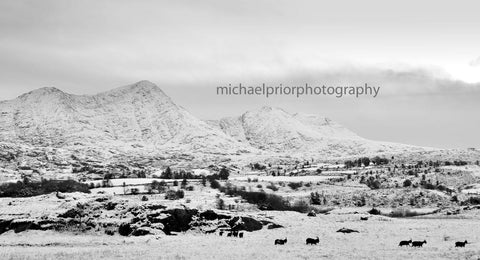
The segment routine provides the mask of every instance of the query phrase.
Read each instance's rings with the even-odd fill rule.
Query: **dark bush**
[[[406,187],[410,187],[412,184],[411,180],[407,179],[403,182],[403,186]]]
[[[291,189],[296,190],[304,185],[303,184],[302,182],[291,182],[289,183],[288,184],[288,185]]]
[[[165,195],[165,199],[174,200],[175,200],[179,199],[184,198],[184,191],[182,190],[176,190],[178,191],[172,190],[168,190]]]
[[[373,208],[369,211],[368,212],[369,214],[374,215],[380,215],[381,213],[381,211],[375,208]]]
[[[131,234],[133,230],[130,225],[131,224],[126,223],[122,223],[119,227],[118,231],[120,235],[125,236],[127,236]]]
[[[310,197],[310,203],[313,205],[320,205],[321,203],[321,198],[319,193],[317,192],[311,192]]]
[[[266,186],[266,188],[271,189],[273,191],[278,191],[279,188],[277,187],[272,183],[270,183],[270,184]]]
[[[210,187],[214,189],[219,189],[221,187],[220,183],[215,179],[211,178],[209,179],[210,183]]]

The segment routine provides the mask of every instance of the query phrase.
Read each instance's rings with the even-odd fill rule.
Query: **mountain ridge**
[[[143,150],[153,153],[169,152],[178,154],[191,153],[198,153],[220,155],[236,155],[244,153],[263,154],[316,154],[320,156],[345,156],[386,152],[394,153],[412,150],[421,151],[422,147],[372,141],[361,137],[333,120],[316,114],[290,113],[282,109],[265,106],[259,109],[248,111],[239,116],[207,121],[200,120],[177,104],[154,83],[145,80],[132,84],[123,86],[93,95],[72,95],[54,87],[40,88],[21,95],[15,99],[0,102],[0,141],[17,142],[39,146],[68,147],[82,146],[103,149],[116,149],[124,151],[134,151]]]

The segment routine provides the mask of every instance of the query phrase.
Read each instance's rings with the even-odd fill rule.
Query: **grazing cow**
[[[361,217],[360,220],[365,221],[369,220],[368,219],[368,217]]]
[[[423,247],[423,244],[425,244],[428,242],[425,240],[423,241],[413,241],[412,243],[412,247]]]
[[[406,241],[408,240],[402,241],[400,241],[399,245],[400,247],[405,246],[410,246],[410,245],[412,242],[411,238],[410,240]]]
[[[463,241],[465,242],[457,242],[455,243],[455,247],[465,247],[466,244],[468,244],[467,240]]]
[[[232,236],[232,232],[229,232],[227,235],[227,237],[231,237]]]
[[[233,235],[234,237],[238,237],[238,231],[233,231]]]
[[[219,236],[223,236],[224,232],[225,231],[220,231],[219,234]]]
[[[242,232],[241,231],[238,235],[239,238],[243,238],[244,233]]]
[[[283,239],[276,239],[274,243],[274,245],[283,245],[287,243],[287,238]]]
[[[306,244],[309,245],[309,244],[314,245],[318,244],[319,242],[319,240],[318,235],[316,239],[311,238],[307,238],[306,240]]]

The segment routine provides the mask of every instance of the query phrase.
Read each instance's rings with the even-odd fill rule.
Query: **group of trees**
[[[359,167],[363,166],[367,167],[368,166],[372,163],[376,165],[386,165],[390,162],[389,159],[382,157],[376,156],[370,159],[369,157],[364,157],[353,160],[348,160],[344,162],[346,168]]]
[[[168,167],[161,173],[160,178],[163,179],[199,179],[203,178],[203,176],[195,175],[190,172],[180,171],[181,172],[172,171],[170,167]],[[229,176],[229,171],[226,167],[222,167],[218,173],[209,176],[209,178],[219,179],[223,180],[227,180]]]
[[[43,179],[40,181],[34,182],[25,177],[23,181],[19,181],[15,183],[8,183],[0,185],[0,197],[28,197],[51,193],[54,192],[79,192],[90,193],[89,186],[85,184],[80,183],[73,180],[49,180]]]
[[[200,176],[195,175],[190,172],[183,171],[183,170],[179,172],[175,171],[172,171],[170,167],[168,167],[161,173],[160,178],[163,179],[198,179],[202,177]]]

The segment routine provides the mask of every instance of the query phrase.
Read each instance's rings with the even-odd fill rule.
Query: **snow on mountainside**
[[[325,156],[343,156],[378,153],[400,153],[408,151],[421,151],[426,148],[398,144],[377,142],[365,139],[359,136],[337,123],[327,118],[309,114],[291,114],[279,108],[264,107],[255,111],[249,111],[238,117],[234,117],[224,118],[218,121],[210,121],[211,126],[216,124],[222,131],[238,140],[259,149],[282,153],[314,153]]]
[[[196,118],[184,109],[176,105],[162,90],[152,83],[147,81],[142,81],[135,84],[119,88],[92,96],[67,94],[55,88],[41,88],[20,96],[16,99],[0,103],[0,141],[19,142],[40,146],[64,147],[78,144],[103,148],[116,148],[124,150],[146,147],[160,151],[165,150],[171,150],[180,152],[191,151],[207,153],[236,153],[249,148],[202,121]]]
[[[281,109],[265,107],[255,111],[249,111],[240,116],[205,122],[198,119],[181,107],[175,104],[159,87],[147,81],[140,82],[94,95],[72,95],[55,88],[41,88],[22,95],[13,100],[0,102],[0,142],[26,146],[63,148],[73,152],[79,149],[92,150],[103,153],[121,153],[153,156],[163,154],[178,155],[191,154],[221,156],[248,153],[272,156],[278,155],[305,154],[322,157],[354,156],[378,153],[398,153],[424,151],[424,148],[398,144],[376,142],[362,138],[334,121],[317,115],[305,114],[291,114]]]

